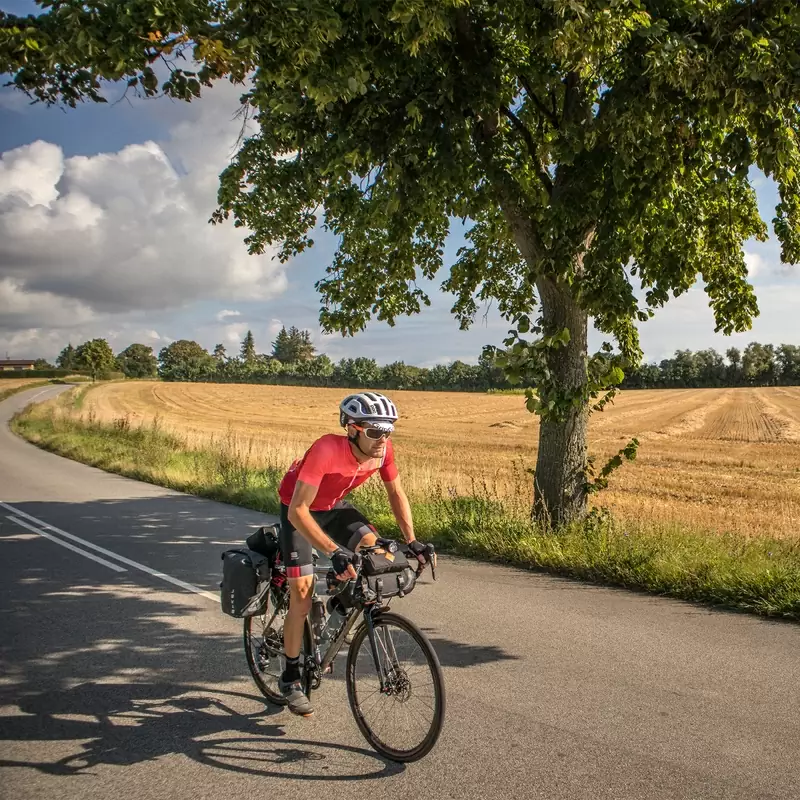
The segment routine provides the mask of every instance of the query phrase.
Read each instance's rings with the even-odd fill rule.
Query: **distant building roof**
[[[5,367],[26,366],[35,364],[36,359],[0,359],[0,368]]]

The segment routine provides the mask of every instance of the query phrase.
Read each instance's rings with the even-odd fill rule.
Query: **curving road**
[[[435,750],[423,762],[403,767],[381,760],[364,743],[350,715],[340,674],[315,695],[317,715],[306,721],[265,706],[250,681],[240,642],[240,623],[221,614],[216,599],[221,550],[241,543],[248,530],[264,520],[259,514],[118,477],[42,452],[14,437],[5,426],[13,411],[62,390],[56,387],[19,394],[0,404],[0,784],[0,797],[99,800],[117,796],[179,800],[348,794],[374,798],[640,798],[650,800],[800,798],[800,627],[709,610],[680,602],[579,584],[504,567],[442,558],[439,582],[426,581],[397,606],[427,629],[444,665],[448,691],[447,726]]]

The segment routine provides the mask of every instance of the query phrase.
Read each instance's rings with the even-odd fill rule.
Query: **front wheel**
[[[379,664],[376,664],[366,625],[362,625],[356,633],[348,653],[346,681],[349,702],[359,729],[369,743],[377,752],[394,761],[409,762],[421,759],[433,748],[442,730],[445,711],[445,695],[443,673],[437,656],[427,637],[414,623],[395,613],[385,612],[375,617],[374,636]],[[385,678],[382,690],[380,677],[381,672]]]

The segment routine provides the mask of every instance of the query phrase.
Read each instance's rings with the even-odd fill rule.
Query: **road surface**
[[[427,630],[444,666],[448,695],[446,726],[437,747],[424,761],[403,767],[381,759],[364,743],[351,717],[340,672],[314,696],[317,713],[308,721],[265,705],[250,680],[242,649],[240,623],[220,614],[217,598],[221,550],[238,545],[263,515],[118,477],[43,452],[12,436],[5,424],[32,396],[41,401],[62,389],[55,387],[18,394],[0,405],[0,667],[0,796],[5,798],[158,799],[184,800],[351,795],[371,798],[641,798],[649,800],[800,798],[800,626],[715,611],[672,600],[595,587],[516,569],[441,558],[439,582],[425,581],[396,606]]]

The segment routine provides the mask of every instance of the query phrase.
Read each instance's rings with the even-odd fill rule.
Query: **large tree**
[[[241,359],[247,364],[249,365],[255,362],[256,354],[254,338],[251,330],[248,330],[241,344],[240,355]]]
[[[130,378],[141,378],[156,377],[158,363],[151,346],[136,343],[130,345],[117,355],[117,363],[124,374]]]
[[[78,369],[76,361],[76,350],[71,343],[64,348],[63,348],[56,361],[57,366],[62,369],[72,370],[73,369]]]
[[[390,323],[430,302],[416,276],[432,278],[443,265],[445,240],[455,218],[467,221],[466,242],[443,285],[457,297],[452,310],[463,328],[470,324],[479,304],[493,301],[511,326],[505,368],[510,380],[534,387],[527,406],[542,415],[533,508],[558,523],[584,514],[587,496],[586,420],[594,398],[623,377],[613,358],[587,358],[587,321],[612,338],[628,364],[640,359],[637,324],[701,277],[720,332],[747,330],[758,309],[741,250],[745,239],[767,235],[747,173],[754,164],[776,181],[781,195],[773,222],[786,263],[800,258],[800,158],[798,151],[800,5],[794,0],[325,0],[252,2],[130,0],[86,3],[70,0],[33,19],[1,18],[0,69],[14,73],[15,85],[50,103],[101,99],[101,79],[126,80],[144,92],[192,99],[217,76],[248,82],[243,102],[260,129],[245,141],[222,179],[217,222],[231,216],[250,231],[245,242],[254,254],[276,244],[284,260],[305,249],[320,215],[339,243],[320,288],[322,327],[353,335],[374,316]],[[174,56],[189,47],[201,70],[189,73]],[[161,88],[152,65],[161,58],[174,63]]]
[[[165,380],[188,381],[195,381],[207,378],[213,373],[217,365],[215,359],[200,345],[196,342],[191,340],[178,340],[163,348],[159,353],[159,374]]]
[[[87,370],[94,381],[105,373],[112,371],[117,364],[116,359],[110,346],[104,338],[96,338],[79,345],[75,352],[75,364],[80,369]]]

